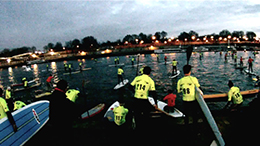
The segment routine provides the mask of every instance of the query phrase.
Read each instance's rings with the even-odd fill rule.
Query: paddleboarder
[[[7,117],[13,128],[14,132],[18,131],[17,130],[17,127],[13,117],[10,111],[9,110],[9,109],[6,102],[4,98],[2,98],[3,92],[2,88],[0,88],[0,119],[5,118],[3,117]]]
[[[174,58],[172,62],[172,68],[173,66],[172,71],[172,75],[176,74],[177,72],[177,68],[178,60],[177,62]]]
[[[115,124],[123,129],[123,128],[127,126],[125,126],[126,119],[125,119],[128,112],[128,109],[124,107],[125,104],[122,100],[121,98],[119,101],[119,106],[114,108],[113,110],[114,116],[114,120]]]
[[[118,83],[119,85],[121,81],[122,83],[123,84],[124,84],[123,79],[123,77],[124,71],[122,67],[119,67],[118,70]]]
[[[168,105],[164,107],[166,108],[164,110],[169,113],[170,112],[174,112],[175,102],[176,96],[177,95],[173,94],[173,91],[169,89],[167,92],[168,92],[168,96],[167,94],[163,99],[164,101],[167,100]]]
[[[149,116],[149,114],[154,108],[150,103],[148,100],[148,95],[150,94],[154,98],[155,104],[155,108],[157,108],[157,96],[155,88],[155,84],[153,80],[150,77],[151,69],[149,66],[145,66],[143,70],[143,75],[135,77],[131,84],[132,89],[131,87],[130,89],[135,92],[134,97],[133,106],[134,104],[133,108],[135,119],[136,127],[140,126],[141,128],[145,127]]]
[[[47,90],[49,91],[52,90],[52,81],[53,77],[52,74],[50,74],[46,81]]]
[[[228,85],[230,89],[228,93],[228,102],[224,108],[225,110],[226,108],[227,110],[228,106],[231,110],[236,110],[241,106],[243,102],[243,98],[240,92],[240,89],[239,88],[234,86],[233,82],[229,80]],[[230,104],[231,103],[233,104],[229,107]]]
[[[251,72],[249,71],[253,72],[253,62],[254,60],[250,57],[249,56],[248,62],[249,66],[248,71]]]
[[[199,106],[196,100],[195,95],[195,87],[200,87],[200,85],[197,78],[192,76],[191,75],[191,65],[186,65],[183,67],[184,77],[177,81],[177,92],[179,93],[181,92],[183,96],[182,101],[183,99],[183,102],[185,118],[184,120],[186,125],[190,124],[189,123],[189,117],[192,117],[193,121],[193,123],[197,123],[198,122],[198,118]]]

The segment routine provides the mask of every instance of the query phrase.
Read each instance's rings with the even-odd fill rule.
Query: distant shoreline
[[[87,58],[87,59],[114,56],[132,55],[141,54],[150,54],[155,53],[154,50],[152,50],[145,48],[128,48],[130,49],[120,50],[114,50],[113,52],[109,53],[102,54],[98,52],[93,52],[83,56],[78,54],[70,54],[55,56],[48,57],[44,58],[45,62],[41,62],[43,63],[55,61],[72,60],[78,59],[82,59]],[[30,65],[32,64],[28,64],[27,61],[13,61],[9,63],[0,63],[0,68],[6,68],[20,66],[26,65]],[[211,47],[207,47],[210,49],[206,50],[193,50],[193,52],[201,51],[203,52],[207,52],[218,51],[216,52],[223,51],[222,48],[227,48],[224,46],[220,46],[222,47],[215,47],[217,48]],[[173,50],[173,52],[162,52],[163,54],[166,53],[183,53],[185,52],[183,48],[178,50]],[[163,47],[159,49],[157,47],[157,50],[167,50],[167,48],[170,49],[177,48],[179,47],[168,46],[170,47]],[[245,49],[241,48],[235,48],[239,51],[243,51]],[[249,50],[253,48],[247,48],[253,46],[247,46],[246,49]],[[258,48],[257,51],[260,51],[260,48]],[[40,63],[35,63],[38,64],[42,64]]]

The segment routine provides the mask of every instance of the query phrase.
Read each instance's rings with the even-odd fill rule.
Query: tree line
[[[97,48],[108,47],[119,45],[138,44],[142,44],[151,43],[155,41],[164,42],[168,40],[169,38],[167,38],[168,33],[164,31],[159,32],[159,31],[152,34],[145,34],[141,32],[140,34],[127,34],[123,39],[119,39],[113,42],[109,41],[109,40],[105,42],[99,43],[95,37],[91,36],[84,37],[82,40],[76,39],[65,42],[65,46],[60,42],[53,43],[49,43],[43,47],[44,51],[50,51],[51,49],[54,51],[75,50],[94,51],[96,51]],[[240,39],[241,41],[245,40],[252,41],[255,39],[256,35],[254,32],[250,31],[246,31],[246,33],[243,31],[235,31],[231,32],[225,29],[226,30],[223,30],[217,34],[213,33],[213,34],[199,36],[199,34],[191,29],[189,32],[185,32],[185,31],[180,33],[177,38],[171,38],[173,41],[178,39],[180,41],[194,41],[194,38],[198,38],[201,40],[206,36],[213,37],[216,41],[219,37],[226,38],[229,36],[233,38],[235,37]],[[5,49],[0,52],[0,56],[6,57],[24,53],[37,50],[36,49],[33,45],[33,47],[24,47],[12,49]]]

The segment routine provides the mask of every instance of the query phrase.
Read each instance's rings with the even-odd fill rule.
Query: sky
[[[236,31],[254,31],[259,38],[260,36],[260,0],[252,0],[198,0],[194,1],[188,0],[94,0],[75,1],[69,0],[63,1],[57,0],[53,1],[47,0],[33,0],[29,1],[23,0],[15,0],[5,1],[0,0],[0,50],[6,48],[12,49],[26,46],[30,47],[35,46],[38,50],[42,50],[44,46],[50,43],[56,44],[56,42],[61,42],[64,46],[66,41],[77,39],[81,40],[85,37],[89,36],[93,36],[100,42],[122,40],[128,34],[137,34],[141,33],[148,34],[153,34],[156,32],[166,31],[169,37],[176,37],[183,31],[189,32],[191,30],[196,31],[199,35],[203,35],[215,33],[218,34],[221,30],[226,29],[231,32]]]

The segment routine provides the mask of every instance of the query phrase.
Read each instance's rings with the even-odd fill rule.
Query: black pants
[[[123,76],[122,75],[118,75],[118,84],[122,81],[123,83]]]
[[[185,123],[186,125],[189,124],[189,117],[192,117],[193,123],[197,123],[198,122],[199,114],[199,106],[197,102],[198,101],[183,101],[184,111],[185,117],[184,121],[185,119]]]
[[[251,70],[252,73],[253,71],[252,65],[253,67],[252,63],[249,63],[249,70],[248,68],[249,72]]]
[[[133,105],[133,109],[135,118],[136,128],[145,128],[145,127],[147,124],[149,119],[150,113],[150,112],[154,110],[154,108],[150,103],[148,100],[149,99],[140,99],[134,98]]]

